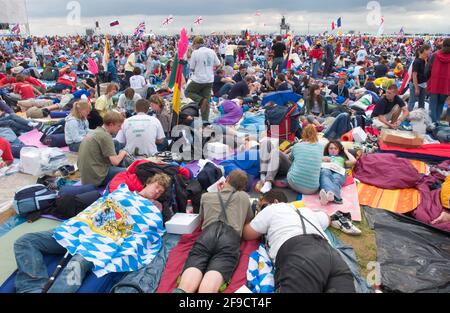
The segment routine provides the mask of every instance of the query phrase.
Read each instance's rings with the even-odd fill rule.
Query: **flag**
[[[261,244],[258,249],[250,255],[247,273],[247,279],[250,288],[253,293],[275,293],[274,268],[273,263],[268,254],[265,246]]]
[[[201,23],[202,25],[203,19],[200,15],[194,22],[194,24],[200,25]]]
[[[150,264],[158,254],[162,246],[163,236],[166,232],[163,223],[163,216],[159,209],[149,200],[129,191],[126,185],[122,184],[118,189],[106,197],[101,198],[75,217],[65,222],[55,229],[53,238],[72,255],[78,254],[94,265],[93,272],[97,277],[102,277],[108,273],[119,272],[129,272],[136,271]]]
[[[110,23],[110,27],[118,26],[119,25],[119,21],[117,20],[115,21],[114,21]]]
[[[411,80],[412,76],[412,71],[414,60],[415,59],[413,59],[408,70],[405,74],[403,78],[402,84],[399,90],[399,94],[401,95],[405,89],[409,84]]]
[[[290,45],[289,54],[288,52],[287,61],[287,70],[290,70],[292,67],[292,59],[291,57],[293,49],[294,44],[293,39],[293,38],[292,34],[289,34],[288,39],[288,45]]]
[[[20,29],[20,25],[19,24],[15,24],[11,30],[11,32],[17,35],[20,35],[21,31]]]
[[[305,48],[308,49],[311,47],[313,42],[312,41],[310,37],[307,37],[303,45],[304,45]]]
[[[181,99],[182,77],[183,73],[182,70],[183,66],[181,61],[183,61],[188,48],[189,42],[187,35],[186,28],[182,28],[180,35],[180,39],[178,45],[178,59],[179,61],[177,65],[176,71],[176,75],[174,87],[173,98],[173,111],[179,116],[181,109]],[[175,66],[174,69],[175,71]]]
[[[249,41],[250,39],[250,35],[248,31],[249,30],[246,30],[245,35],[245,40]]]
[[[139,38],[144,34],[146,29],[145,22],[141,22],[134,31],[133,35],[137,38]]]
[[[173,21],[173,16],[171,15],[166,18],[164,20],[162,25],[168,25],[172,23]]]
[[[402,26],[399,33],[400,36],[404,36],[405,33],[404,30],[403,26]]]
[[[381,19],[381,23],[377,34],[376,37],[379,37],[383,35],[384,31],[384,18],[382,15]]]
[[[257,10],[255,14],[255,16],[261,16],[261,14],[260,10]]]
[[[106,71],[107,71],[109,60],[109,54],[110,48],[109,43],[108,36],[106,35],[104,51],[102,63],[105,72]]]
[[[336,21],[332,21],[331,27],[333,31],[334,30],[337,28],[340,28],[342,25],[342,21],[340,16]]]

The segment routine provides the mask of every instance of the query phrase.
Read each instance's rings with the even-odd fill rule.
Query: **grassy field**
[[[370,227],[364,214],[362,215],[363,219],[361,223],[354,223],[363,233],[359,236],[350,236],[338,230],[331,228],[333,233],[342,241],[346,244],[354,248],[356,254],[362,277],[366,278],[369,271],[367,268],[367,263],[377,260],[377,249],[376,242],[375,233]],[[363,209],[361,207],[361,209],[363,214]]]

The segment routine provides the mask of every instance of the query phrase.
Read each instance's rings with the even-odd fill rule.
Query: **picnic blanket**
[[[379,143],[379,147],[381,152],[391,153],[395,154],[400,157],[409,158],[419,159],[429,161],[436,161],[434,162],[444,161],[450,159],[450,144],[426,144],[418,148],[403,148],[394,146],[390,146],[384,143],[380,139]]]
[[[183,268],[190,251],[201,233],[201,228],[199,228],[192,234],[182,236],[178,244],[171,252],[164,271],[157,293],[171,293],[177,286],[177,279],[182,273]],[[260,241],[256,240],[254,241],[243,241],[241,244],[241,254],[239,263],[231,280],[231,283],[225,291],[225,293],[233,293],[242,287],[242,286],[247,284],[247,279],[246,274],[248,267],[250,254],[259,248]]]
[[[313,208],[319,208],[326,212],[330,216],[339,211],[346,213],[350,213],[353,221],[359,222],[362,220],[360,207],[359,203],[360,203],[358,196],[358,190],[357,185],[354,183],[349,185],[342,188],[341,194],[343,201],[342,205],[331,203],[325,206],[321,205],[319,195],[303,195],[303,200],[306,207]]]
[[[358,184],[359,204],[361,205],[388,210],[388,211],[403,214],[408,213],[416,209],[420,203],[420,193],[416,188],[394,189],[384,189],[362,183]],[[416,168],[419,173],[424,174],[428,173],[428,167],[426,163],[415,160],[410,160],[411,164]]]
[[[40,138],[42,137],[42,133],[35,129],[19,137],[19,140],[23,142],[25,145],[30,146],[34,146],[38,148],[47,148],[49,147],[45,145],[40,142]],[[59,148],[61,151],[66,152],[70,152],[69,147],[62,147],[64,148]]]

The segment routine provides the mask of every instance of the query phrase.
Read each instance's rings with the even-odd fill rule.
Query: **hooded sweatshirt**
[[[432,66],[431,76],[428,82],[427,89],[428,93],[435,94],[450,95],[450,53],[442,53],[442,51],[438,51],[435,56]]]
[[[71,115],[70,115],[66,118],[65,129],[65,140],[68,145],[81,142],[87,134],[89,130],[89,124],[87,120],[82,120],[75,117]]]

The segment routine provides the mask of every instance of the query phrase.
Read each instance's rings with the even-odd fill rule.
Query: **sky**
[[[80,0],[76,1],[60,0],[26,0],[31,33],[35,35],[51,35],[84,34],[86,28],[95,28],[95,22],[99,21],[102,33],[117,34],[117,33],[130,34],[140,22],[145,21],[148,32],[167,34],[179,33],[181,28],[186,27],[190,33],[192,26],[195,34],[226,33],[237,33],[248,28],[249,32],[278,33],[281,18],[283,14],[295,34],[315,34],[327,31],[331,32],[331,22],[339,17],[342,18],[342,32],[347,32],[351,30],[377,34],[382,15],[384,19],[384,33],[389,34],[397,32],[402,28],[408,33],[450,33],[450,20],[447,15],[450,10],[450,0],[419,1],[415,0],[382,0],[378,1],[356,0],[239,0],[162,0]],[[173,23],[167,26],[162,26],[163,19],[170,15],[173,15]],[[200,26],[194,25],[194,20],[201,15],[204,21]],[[117,19],[121,25],[111,28],[108,24]],[[256,15],[257,10],[261,15]]]

